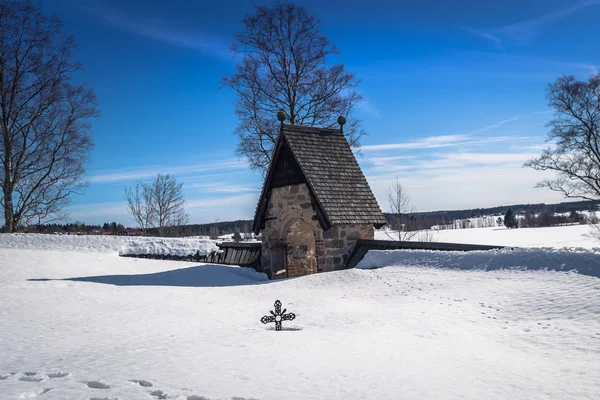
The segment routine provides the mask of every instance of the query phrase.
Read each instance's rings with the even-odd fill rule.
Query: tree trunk
[[[4,124],[4,159],[3,168],[4,166],[4,176],[3,189],[4,203],[5,231],[11,233],[15,231],[14,222],[13,194],[12,177],[12,159],[11,144],[8,138],[8,127]]]
[[[5,227],[5,231],[10,233],[14,232],[13,219],[13,212],[12,190],[8,189],[8,185],[5,185],[4,190],[4,205]]]

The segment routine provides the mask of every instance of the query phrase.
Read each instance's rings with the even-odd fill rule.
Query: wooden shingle
[[[308,186],[316,200],[329,225],[356,224],[372,224],[377,227],[383,226],[386,221],[365,177],[350,147],[341,131],[333,129],[316,128],[291,125],[283,125],[256,210],[253,229],[258,233],[263,225],[264,217],[269,200],[271,190],[279,153],[290,150],[302,173]]]

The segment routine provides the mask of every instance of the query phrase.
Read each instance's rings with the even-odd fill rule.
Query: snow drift
[[[533,270],[569,271],[600,278],[600,250],[540,248],[517,248],[485,251],[457,252],[422,250],[370,250],[356,267],[360,269],[372,269],[390,266],[409,267],[427,267],[447,269],[474,270],[489,270],[510,269]]]
[[[198,252],[202,255],[210,254],[210,252],[218,249],[214,241],[206,239],[193,239],[157,238],[155,239],[140,241],[132,241],[125,244],[119,252],[120,255],[157,255],[188,256],[193,255]]]
[[[167,254],[184,256],[195,254],[199,251],[202,256],[218,248],[213,241],[206,239],[134,237],[121,236],[79,235],[26,234],[1,234],[0,239],[0,248],[32,249],[37,250],[68,251],[98,253],[143,254],[163,255]]]

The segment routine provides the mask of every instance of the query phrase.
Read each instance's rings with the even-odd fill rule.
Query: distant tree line
[[[90,225],[76,221],[77,222],[63,224],[55,223],[37,225],[33,225],[26,228],[24,232],[31,233],[40,233],[44,234],[63,233],[99,234],[106,233],[112,233],[114,234],[126,228],[123,225],[115,222],[105,223],[102,225]],[[4,227],[2,227],[2,231],[5,232]]]
[[[520,227],[539,227],[578,223],[598,223],[594,216],[585,218],[580,212],[599,209],[600,201],[583,201],[578,202],[551,204],[526,204],[465,210],[426,212],[420,212],[400,215],[387,213],[383,214],[391,224],[404,224],[406,230],[419,230],[430,229],[435,226],[453,229],[502,226],[504,222],[504,217],[490,217],[490,215],[505,216],[509,207],[517,217]],[[165,230],[164,236],[176,237],[193,236],[204,236],[215,238],[227,234],[239,233],[242,239],[246,239],[251,232],[253,220],[236,220],[198,224],[190,224],[172,227]],[[27,228],[26,232],[37,233],[67,233],[71,232],[94,233],[110,232],[115,233],[125,228],[122,224],[114,222],[106,223],[102,225],[88,225],[81,222],[65,224],[55,224],[35,225]],[[159,229],[150,227],[147,231],[147,236],[159,236]]]

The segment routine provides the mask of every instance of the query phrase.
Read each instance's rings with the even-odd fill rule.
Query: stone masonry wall
[[[322,247],[325,255],[323,263],[320,267],[323,271],[330,271],[344,269],[350,255],[353,249],[357,239],[374,239],[374,229],[372,225],[338,225],[332,227],[323,233],[324,238]],[[319,248],[318,242],[316,247]]]
[[[287,230],[293,222],[300,219],[310,225],[313,231],[316,246],[317,272],[331,271],[343,269],[357,239],[374,239],[374,229],[372,225],[342,225],[334,226],[326,231],[322,230],[313,206],[317,202],[313,201],[308,187],[304,184],[273,188],[269,205],[265,217],[266,221],[262,234],[262,270],[272,278],[285,277],[283,273],[278,276],[277,272],[285,263],[285,248],[287,236]]]
[[[265,217],[266,220],[264,229],[262,231],[262,257],[261,261],[263,269],[271,278],[276,278],[276,273],[284,264],[286,237],[288,228],[295,220],[300,219],[309,224],[315,233],[316,239],[320,239],[322,235],[322,230],[317,219],[317,217],[312,205],[310,192],[308,187],[304,184],[275,188],[272,189],[271,197]]]

